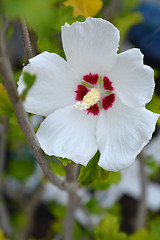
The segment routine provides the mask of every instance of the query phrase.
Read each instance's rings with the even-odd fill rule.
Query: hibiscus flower
[[[154,77],[153,70],[149,67],[143,64],[143,56],[139,49],[133,49],[117,54],[119,39],[119,31],[109,22],[102,19],[91,18],[87,18],[85,22],[77,22],[70,25],[66,23],[62,28],[62,40],[64,51],[66,56],[66,60],[53,53],[44,52],[36,56],[30,60],[28,65],[24,67],[23,72],[27,72],[31,74],[36,74],[37,78],[33,86],[28,93],[24,104],[26,111],[46,117],[40,126],[37,132],[37,137],[44,152],[49,155],[53,155],[70,159],[76,163],[86,165],[99,149],[100,153],[99,166],[107,170],[117,171],[132,164],[136,156],[149,141],[155,128],[155,125],[159,115],[147,110],[144,105],[151,100],[154,89]],[[18,88],[20,95],[26,86],[21,75]]]

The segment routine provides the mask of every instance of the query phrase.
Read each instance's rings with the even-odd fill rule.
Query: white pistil
[[[83,97],[83,101],[82,102],[78,101],[74,106],[76,108],[80,110],[86,110],[95,104],[99,101],[101,96],[100,94],[100,90],[97,88],[93,88]]]

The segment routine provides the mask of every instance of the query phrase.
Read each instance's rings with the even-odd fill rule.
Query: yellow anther
[[[100,90],[96,88],[92,88],[83,98],[82,105],[84,102],[87,106],[89,108],[98,102],[100,98]]]
[[[86,110],[95,104],[99,101],[101,96],[100,94],[100,90],[97,88],[93,88],[83,97],[83,101],[81,102],[77,102],[74,106],[74,107],[79,109],[80,110]]]

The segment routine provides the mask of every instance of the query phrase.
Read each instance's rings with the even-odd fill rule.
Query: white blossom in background
[[[100,205],[104,207],[111,207],[116,201],[120,200],[122,196],[127,195],[135,199],[140,199],[141,195],[141,182],[139,166],[139,162],[135,161],[131,166],[125,169],[121,170],[121,180],[117,185],[113,185],[106,191],[96,191],[95,197],[96,197],[99,202]],[[146,200],[147,208],[151,210],[156,211],[160,209],[160,187],[158,183],[153,183],[155,182],[148,181],[146,191]],[[147,166],[146,166],[145,170],[148,171]]]
[[[53,200],[63,205],[67,205],[68,201],[68,193],[62,190],[50,183],[48,183],[44,185],[44,191],[43,191],[41,199],[44,201],[48,202],[49,201],[53,201]],[[77,195],[81,200],[84,203],[86,203],[90,198],[91,197],[88,191],[84,188],[80,188],[77,193]]]
[[[42,202],[46,202],[53,201],[57,202],[57,203],[62,205],[67,206],[68,202],[68,193],[58,188],[52,184],[50,183],[48,183],[44,185],[44,189],[42,193],[41,198]],[[86,227],[94,226],[98,224],[100,220],[100,218],[95,215],[91,214],[91,215],[86,214],[86,211],[79,206],[74,213],[74,216],[81,224],[82,225]],[[88,190],[84,188],[82,188],[78,190],[77,195],[80,199],[82,203],[82,205],[88,202],[91,196]]]
[[[65,191],[63,191],[52,184],[50,183],[48,183],[44,185],[44,189],[42,193],[41,200],[45,202],[54,201],[60,204],[65,206],[66,204],[67,206],[68,200],[68,193]]]
[[[76,163],[86,165],[99,149],[100,153],[99,165],[107,170],[117,171],[126,167],[132,164],[136,156],[149,141],[155,128],[155,125],[159,115],[145,109],[145,104],[151,100],[154,89],[154,77],[153,70],[149,67],[143,64],[143,56],[139,49],[133,49],[117,54],[119,42],[119,31],[109,22],[101,19],[91,18],[87,18],[83,23],[77,22],[71,25],[66,23],[62,28],[62,42],[67,61],[53,53],[44,52],[31,59],[23,71],[32,74],[36,74],[37,78],[33,86],[29,91],[24,104],[26,111],[47,117],[40,126],[37,133],[37,137],[44,152],[49,155],[53,155],[70,159]],[[25,87],[22,74],[18,84],[18,88],[20,95]]]

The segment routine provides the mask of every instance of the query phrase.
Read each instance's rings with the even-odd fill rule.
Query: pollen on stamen
[[[78,109],[82,111],[83,110],[87,110],[88,108],[88,107],[85,103],[78,101],[75,105],[74,103],[74,108]]]
[[[78,101],[74,106],[76,108],[80,110],[86,110],[88,109],[99,101],[101,96],[100,94],[100,90],[96,88],[92,88],[83,98],[83,101],[82,102]]]

